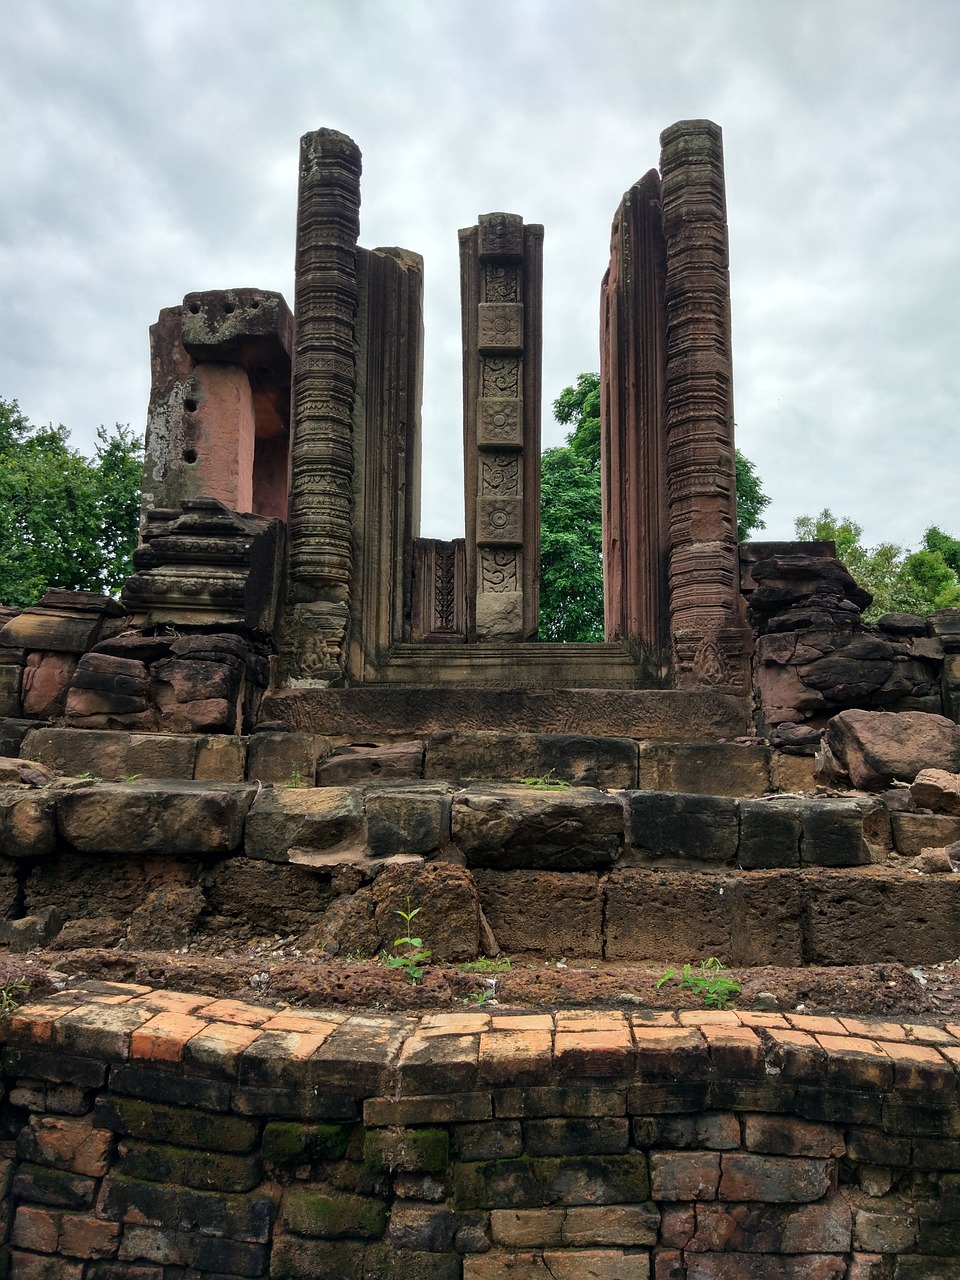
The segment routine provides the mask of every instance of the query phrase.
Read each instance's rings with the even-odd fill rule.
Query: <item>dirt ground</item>
[[[22,973],[35,995],[82,978],[129,982],[242,999],[257,1004],[378,1010],[530,1009],[573,1008],[669,1009],[702,1008],[709,1002],[702,994],[679,985],[682,973],[660,984],[664,972],[641,964],[588,961],[550,961],[528,954],[470,965],[427,964],[420,981],[409,982],[404,973],[373,960],[333,959],[290,952],[289,939],[264,939],[226,953],[211,954],[192,947],[180,952],[138,952],[116,949],[32,952],[0,959],[0,984]],[[903,1021],[960,1022],[960,960],[948,964],[907,966],[896,963],[843,967],[729,969],[719,975],[740,985],[741,991],[731,994],[727,1008],[876,1016]]]

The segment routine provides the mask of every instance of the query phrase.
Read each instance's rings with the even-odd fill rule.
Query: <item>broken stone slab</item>
[[[451,830],[453,844],[463,852],[470,867],[523,868],[559,870],[587,870],[612,866],[623,846],[623,812],[620,798],[586,788],[547,790],[508,784],[478,784],[453,796]]]
[[[52,942],[59,932],[63,924],[63,916],[55,907],[47,907],[33,914],[16,919],[0,922],[0,943],[5,943],[14,952],[25,952]]]
[[[172,855],[225,854],[241,847],[244,822],[256,792],[255,784],[217,784],[179,780],[161,782],[144,781],[90,784],[56,796],[57,826],[63,838],[81,852],[95,853],[154,853]]]
[[[945,848],[929,848],[921,851],[914,861],[914,865],[918,871],[924,874],[933,874],[952,873],[956,870],[949,851]]]
[[[899,855],[906,857],[917,856],[925,847],[943,847],[960,839],[960,817],[914,813],[892,813],[890,817],[894,848]]]
[[[943,716],[916,711],[896,712],[874,712],[854,709],[842,712],[828,721],[818,759],[817,780],[830,784],[849,782],[856,790],[885,790],[893,781],[912,782],[923,769],[934,768],[954,772],[960,771],[960,726]]]
[[[55,851],[57,836],[54,801],[49,791],[25,791],[18,789],[13,791],[0,791],[0,853],[9,858],[30,858],[50,855]]]
[[[38,761],[19,757],[0,756],[0,786],[43,787],[55,780],[56,775]]]
[[[624,792],[630,846],[634,852],[644,858],[690,860],[715,863],[730,863],[736,857],[739,832],[738,807],[735,799],[720,796],[652,791]]]
[[[541,734],[500,731],[472,732],[455,731],[450,733],[431,735],[427,742],[424,774],[426,778],[453,779],[463,782],[487,780],[519,781],[528,778],[557,778],[575,785],[615,789],[634,787],[637,783],[637,743],[629,738],[584,736],[572,734]]]
[[[247,815],[244,838],[244,852],[248,858],[285,862],[292,847],[323,850],[351,842],[358,848],[365,845],[365,830],[362,790],[347,787],[324,787],[312,789],[287,788],[263,789]]]
[[[424,776],[424,741],[411,741],[382,744],[350,744],[336,747],[326,757],[319,760],[316,772],[317,786],[340,786],[380,779],[418,779]]]
[[[765,746],[736,744],[639,743],[639,786],[642,790],[707,794],[728,797],[762,794],[770,790],[772,783],[770,748]]]
[[[932,768],[920,770],[910,789],[913,799],[917,806],[945,815],[960,815],[960,773],[952,773],[941,769]]]

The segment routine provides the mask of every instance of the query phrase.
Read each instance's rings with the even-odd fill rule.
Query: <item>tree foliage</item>
[[[133,572],[132,555],[137,543],[142,461],[141,442],[127,427],[117,424],[111,433],[100,427],[95,458],[89,459],[69,447],[67,429],[61,426],[34,427],[22,413],[16,401],[0,401],[0,603],[21,607],[35,603],[49,586],[114,594]]]
[[[837,519],[829,509],[824,509],[817,517],[801,516],[795,522],[795,533],[798,539],[814,541],[833,540],[836,545],[838,559],[844,563],[858,583],[873,595],[873,603],[863,616],[870,622],[886,613],[903,612],[925,616],[939,609],[960,606],[960,541],[933,526],[926,530],[921,548],[913,552],[891,543],[882,543],[870,549],[862,545],[862,527],[848,517]]]
[[[564,389],[552,406],[557,423],[572,427],[565,445],[544,451],[541,467],[541,570],[539,639],[557,641],[602,641],[604,633],[601,518],[600,415],[600,379],[597,373],[581,373],[574,384]],[[751,462],[736,451],[736,484],[738,511],[738,538],[743,541],[752,529],[763,527],[762,512],[769,503]]]

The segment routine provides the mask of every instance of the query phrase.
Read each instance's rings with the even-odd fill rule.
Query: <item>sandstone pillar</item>
[[[332,129],[306,134],[301,141],[297,233],[295,303],[295,346],[289,523],[289,612],[283,646],[286,670],[292,678],[330,684],[343,675],[353,559],[352,493],[354,474],[352,423],[356,385],[355,326],[358,302],[357,269],[361,155],[354,141]]]
[[[356,329],[358,381],[353,418],[355,461],[353,522],[355,533],[348,671],[352,680],[373,679],[393,644],[409,637],[413,548],[420,520],[421,423],[423,323],[423,262],[419,255],[397,248],[359,249],[357,257],[359,304]]]
[[[501,641],[535,639],[538,619],[539,561],[541,339],[542,321],[542,226],[524,224],[518,215],[495,213],[481,216],[477,226],[460,231],[461,288],[464,374],[464,422],[466,625],[469,640]]]
[[[665,472],[670,532],[669,589],[675,684],[682,689],[717,685],[739,690],[747,686],[749,641],[743,622],[743,606],[739,591],[734,458],[731,335],[727,232],[721,129],[710,121],[681,121],[661,134],[662,220],[666,245],[664,409]]]
[[[603,545],[605,633],[606,641],[629,639],[641,645],[653,672],[663,677],[669,666],[669,612],[667,582],[669,543],[662,415],[664,366],[664,290],[666,255],[660,212],[660,175],[653,169],[625,194],[612,224],[610,265],[603,282],[601,298],[601,378]]]

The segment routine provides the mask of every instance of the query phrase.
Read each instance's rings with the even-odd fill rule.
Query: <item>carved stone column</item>
[[[296,261],[292,463],[289,514],[289,614],[283,646],[285,671],[291,678],[326,684],[342,679],[353,561],[352,492],[354,469],[352,418],[356,388],[355,327],[358,299],[356,263],[359,220],[361,155],[354,141],[339,132],[322,129],[301,138]]]
[[[540,379],[542,336],[542,226],[525,226],[518,215],[494,213],[481,216],[477,226],[460,231],[464,383],[464,439],[467,623],[467,639],[496,641],[534,639],[537,631],[539,579],[540,431]]]
[[[604,278],[601,295],[601,380],[603,543],[605,639],[639,641],[654,671],[663,676],[669,667],[669,613],[667,583],[669,544],[663,434],[664,318],[665,247],[660,212],[660,175],[652,169],[624,195],[612,226],[610,267]]]
[[[674,656],[674,682],[679,688],[724,687],[736,690],[747,688],[749,642],[739,590],[736,513],[728,250],[721,129],[711,121],[680,121],[661,134],[662,219],[667,254],[665,288],[666,357],[664,391],[665,469],[670,531],[669,587]]]

